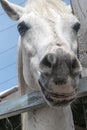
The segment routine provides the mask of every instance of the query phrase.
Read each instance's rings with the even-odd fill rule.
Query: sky
[[[17,43],[19,35],[17,29],[16,24],[17,26],[17,22],[13,21],[10,19],[8,17],[3,10],[0,4],[0,93],[10,88],[14,87],[18,84],[17,81]],[[24,0],[8,0],[11,2],[19,5],[24,6]],[[70,0],[62,0],[65,1],[68,5],[70,2]]]

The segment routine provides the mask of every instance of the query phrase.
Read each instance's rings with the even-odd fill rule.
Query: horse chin
[[[49,106],[57,107],[61,106],[62,107],[69,105],[76,97],[76,93],[75,92],[66,94],[64,94],[60,93],[62,94],[56,93],[49,92],[51,91],[49,90],[50,91],[46,90],[46,89],[39,80],[39,82],[40,86],[43,96],[45,100]]]

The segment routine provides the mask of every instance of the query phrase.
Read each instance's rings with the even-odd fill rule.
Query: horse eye
[[[76,33],[79,31],[80,27],[80,23],[78,22],[74,24],[73,29],[73,31],[74,29]]]
[[[26,23],[24,21],[20,23],[19,23],[17,27],[18,30],[21,36],[23,36],[25,33],[29,28],[28,24],[27,26]]]

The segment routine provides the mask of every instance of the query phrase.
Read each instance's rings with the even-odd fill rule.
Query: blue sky
[[[0,92],[4,91],[4,90],[8,89],[17,85],[17,64],[16,66],[17,60],[17,43],[19,34],[18,34],[16,26],[17,23],[16,22],[9,19],[7,15],[6,15],[0,5],[0,26],[1,24],[0,29]],[[8,0],[11,2],[18,4],[22,6],[24,5],[24,0]],[[65,1],[68,5],[70,0],[62,0]]]

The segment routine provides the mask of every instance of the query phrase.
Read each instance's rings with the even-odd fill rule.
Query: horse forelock
[[[40,14],[49,14],[47,15],[51,14],[51,10],[53,10],[57,12],[57,13],[62,15],[68,13],[66,14],[71,14],[71,10],[70,9],[63,1],[59,0],[26,0],[26,11],[28,12],[32,11],[31,10],[39,13]]]

